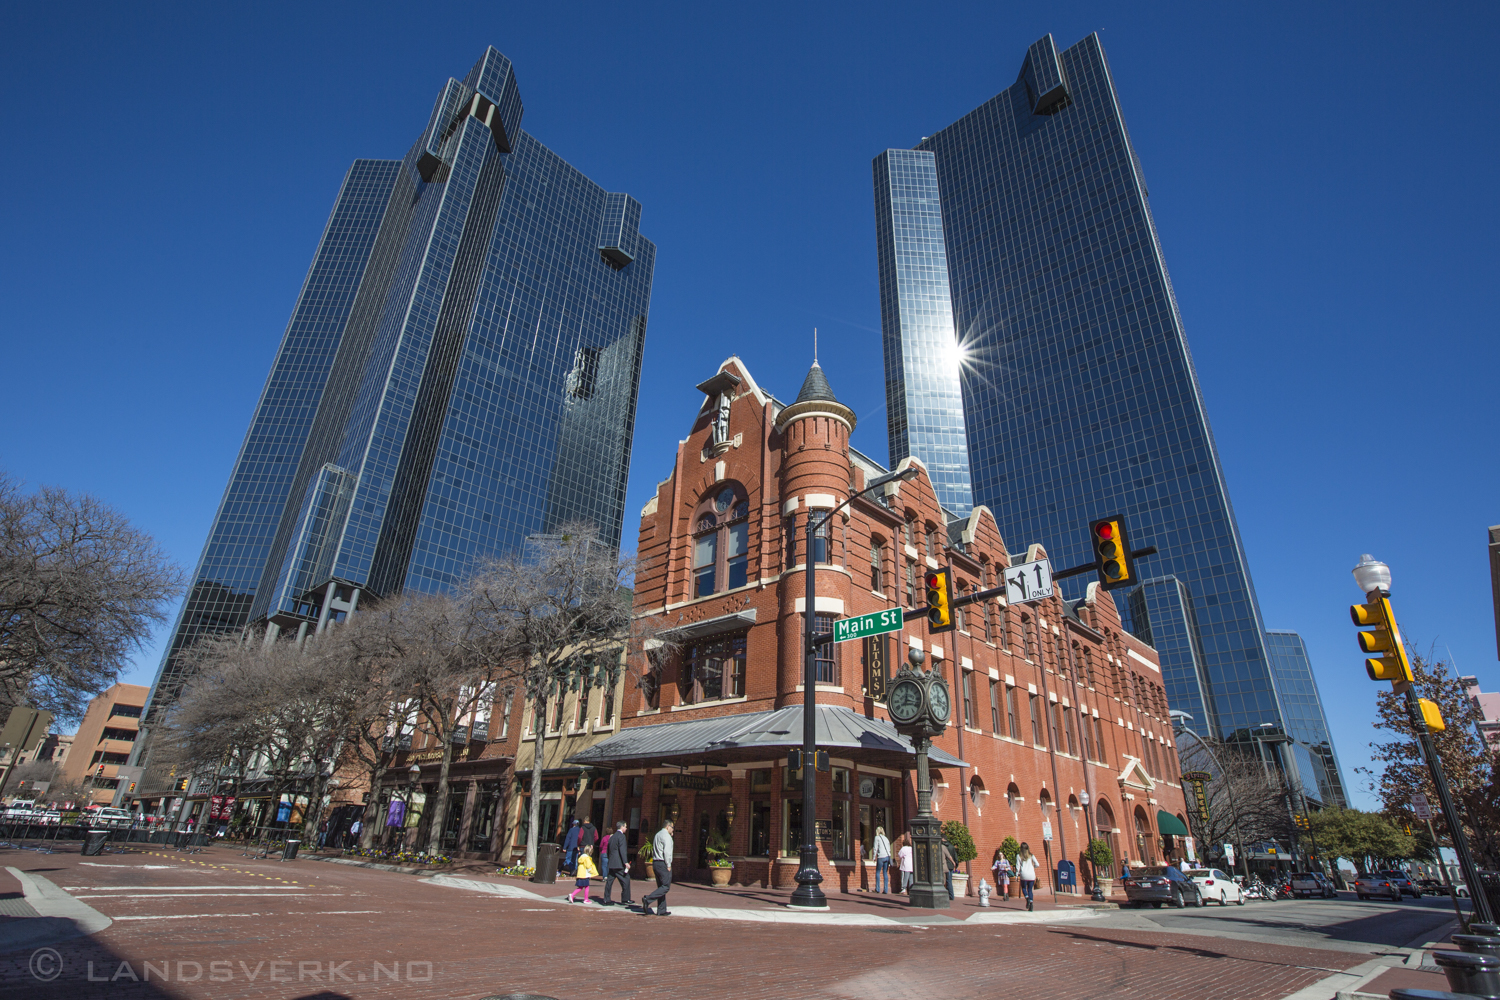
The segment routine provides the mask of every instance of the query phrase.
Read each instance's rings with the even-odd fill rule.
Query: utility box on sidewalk
[[[559,860],[560,846],[554,843],[538,844],[536,869],[531,881],[540,884],[552,884],[556,882]]]

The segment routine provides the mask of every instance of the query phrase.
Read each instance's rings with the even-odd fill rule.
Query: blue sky
[[[1496,6],[1485,4],[1028,5],[863,3],[846,5],[253,5],[6,4],[0,15],[0,129],[8,136],[0,217],[0,337],[8,376],[0,402],[0,466],[25,480],[96,492],[153,532],[185,567],[194,563],[339,182],[354,157],[399,157],[416,137],[440,88],[493,44],[513,59],[526,108],[525,128],[608,189],[629,191],[643,203],[642,229],[659,247],[626,522],[626,541],[700,401],[692,386],[735,353],[773,393],[794,395],[809,362],[814,325],[832,386],[860,415],[856,446],[886,455],[870,159],[887,147],[908,147],[1011,84],[1028,44],[1050,30],[1061,47],[1100,31],[1143,168],[1267,623],[1306,636],[1347,776],[1366,760],[1376,687],[1365,679],[1345,606],[1358,597],[1348,571],[1365,550],[1393,564],[1396,605],[1410,642],[1451,654],[1490,691],[1500,687],[1483,529],[1500,518],[1500,473],[1482,443],[1494,435],[1496,348]],[[127,679],[149,684],[160,648],[142,653]]]

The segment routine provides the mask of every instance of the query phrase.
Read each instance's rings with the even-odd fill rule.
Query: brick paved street
[[[49,880],[115,921],[96,937],[57,944],[64,970],[52,983],[39,983],[28,970],[27,950],[0,956],[0,998],[164,997],[230,999],[244,997],[481,997],[525,990],[566,1000],[585,997],[886,998],[960,998],[1014,995],[1043,998],[1279,998],[1355,964],[1360,956],[1255,942],[1105,928],[1086,918],[1056,925],[941,922],[931,926],[816,926],[673,917],[648,919],[632,912],[449,887],[408,875],[307,860],[290,863],[246,858],[224,847],[193,855],[143,849],[94,857],[6,852],[0,862]],[[700,905],[698,897],[729,901],[721,893],[685,887],[672,895],[673,908]],[[733,904],[778,913],[773,894],[740,893]],[[835,896],[839,913],[890,904]],[[497,887],[538,888],[515,880],[489,879]]]

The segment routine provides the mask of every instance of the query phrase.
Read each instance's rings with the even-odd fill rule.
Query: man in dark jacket
[[[616,824],[616,831],[607,838],[607,873],[605,877],[602,905],[613,905],[610,898],[613,884],[617,879],[620,883],[622,896],[621,905],[630,905],[633,901],[631,897],[631,881],[629,873],[629,854],[626,822],[621,821]]]
[[[577,847],[580,853],[585,846],[597,846],[598,840],[598,831],[589,819],[584,819],[580,828],[577,843]]]

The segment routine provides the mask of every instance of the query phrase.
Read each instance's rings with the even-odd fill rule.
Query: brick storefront
[[[677,651],[630,667],[640,682],[623,685],[620,731],[573,760],[615,769],[614,816],[629,821],[634,836],[649,835],[668,814],[679,819],[674,875],[706,881],[702,844],[712,830],[727,832],[735,882],[790,886],[795,872],[800,784],[788,777],[784,750],[801,742],[776,710],[796,711],[802,700],[801,634],[805,591],[803,537],[808,513],[833,508],[885,469],[849,446],[855,415],[837,401],[816,364],[790,407],[764,392],[737,357],[700,386],[705,399],[667,477],[642,512],[636,606],[675,630]],[[976,885],[1003,839],[1012,835],[1043,855],[1043,820],[1052,824],[1051,860],[1078,859],[1093,827],[1134,863],[1156,860],[1183,847],[1158,833],[1158,812],[1182,818],[1186,813],[1156,652],[1122,629],[1113,601],[1093,585],[1083,601],[1046,600],[1012,608],[997,600],[967,607],[958,631],[933,636],[922,619],[883,639],[841,643],[819,667],[816,701],[834,727],[870,726],[869,739],[830,747],[834,771],[820,777],[818,816],[833,828],[824,848],[825,890],[872,888],[874,868],[865,844],[877,824],[895,840],[916,808],[910,754],[872,750],[884,728],[883,680],[912,646],[923,650],[948,679],[954,695],[954,722],[936,746],[967,767],[940,763],[934,770],[936,815],[968,824],[980,853],[971,870]],[[919,461],[919,476],[846,507],[817,545],[818,623],[893,607],[917,607],[924,568],[951,565],[959,590],[995,587],[1004,566],[1045,555],[1038,545],[1012,555],[985,507],[957,520],[940,507]],[[713,738],[693,746],[694,732]]]

